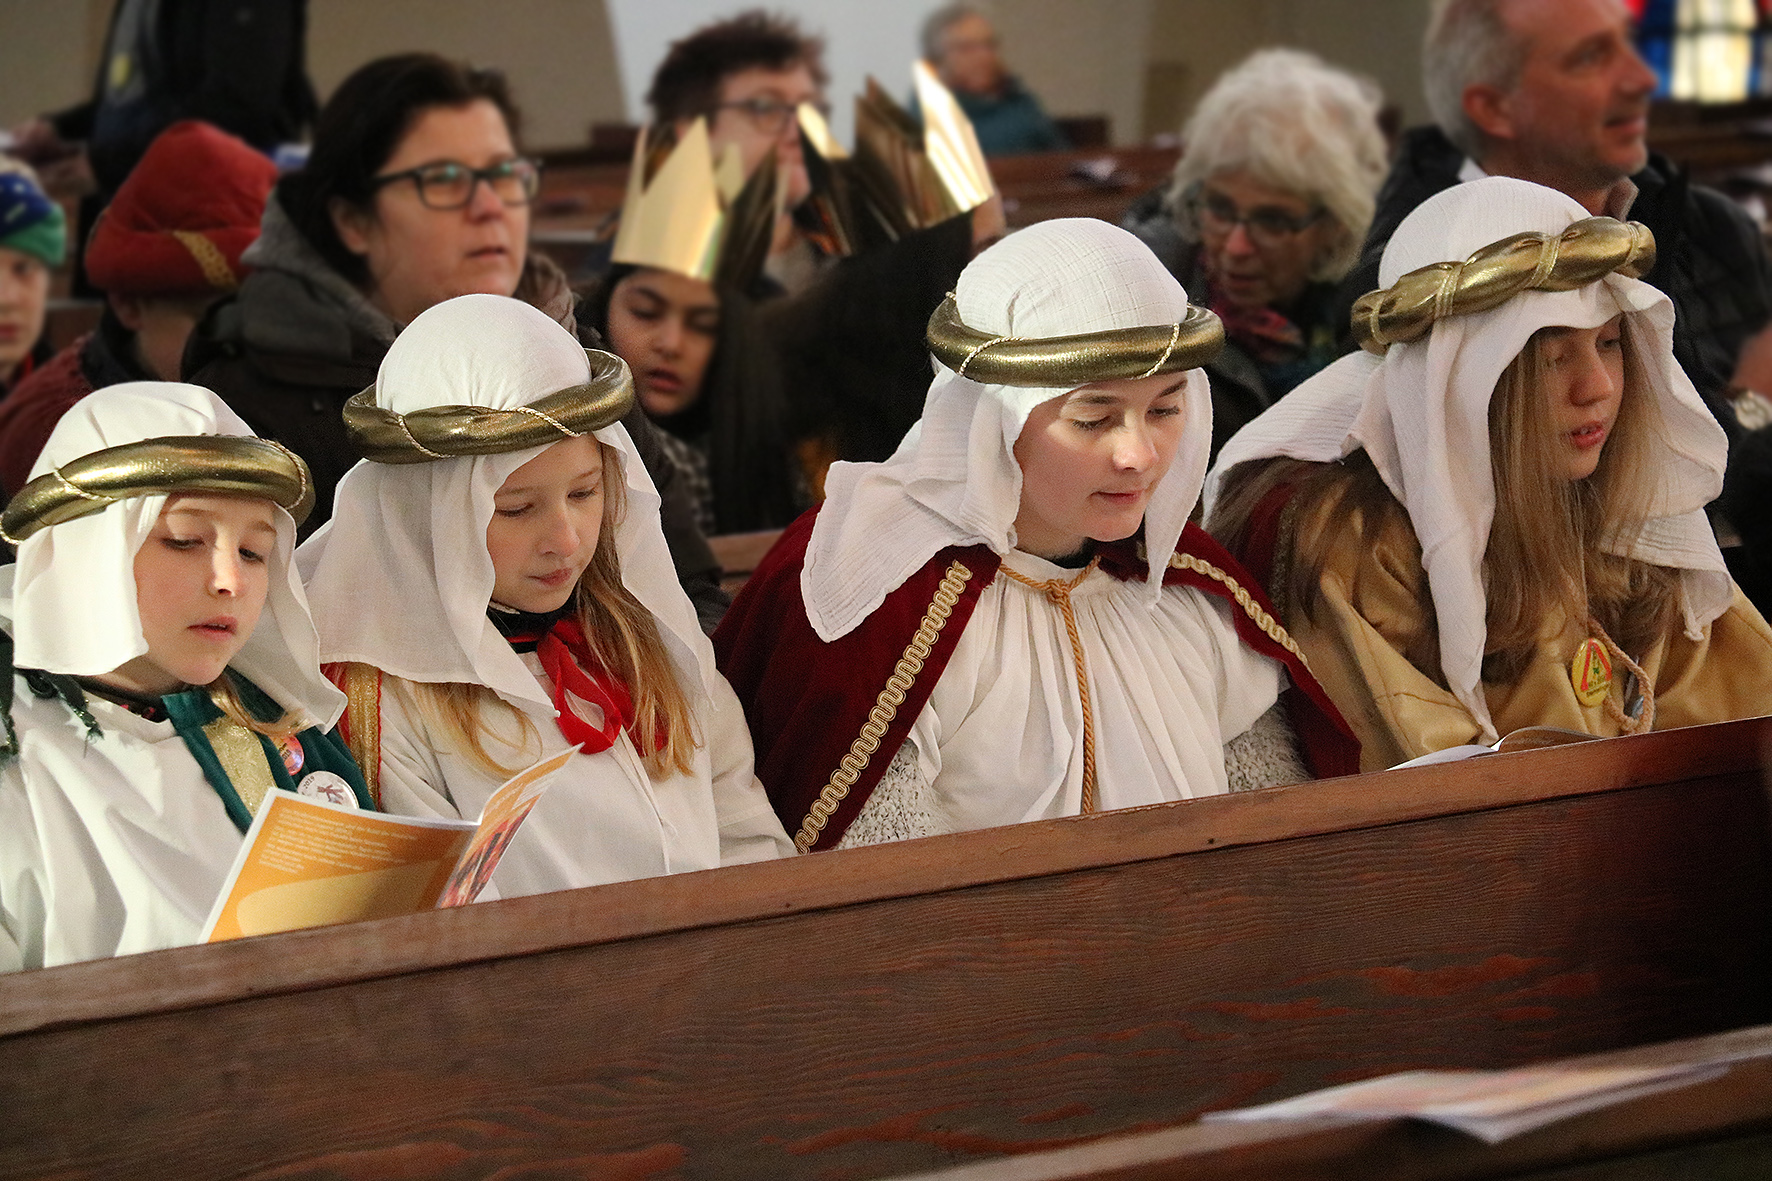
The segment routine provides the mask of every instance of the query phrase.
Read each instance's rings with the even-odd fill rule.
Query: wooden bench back
[[[1184,1123],[1201,1113],[1409,1067],[1491,1067],[1696,1035],[1770,1020],[1772,848],[1758,760],[1768,725],[1755,720],[644,881],[62,968],[0,980],[0,1175],[237,1177],[548,1176],[825,1178],[885,1176]]]

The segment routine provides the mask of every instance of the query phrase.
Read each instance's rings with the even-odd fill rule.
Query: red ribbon
[[[568,742],[580,746],[588,754],[610,749],[621,729],[632,730],[635,709],[626,686],[608,673],[592,653],[577,622],[569,618],[559,620],[539,642],[535,652],[553,685],[553,700],[558,725]],[[600,707],[604,721],[601,726],[594,725],[573,707],[576,700]]]

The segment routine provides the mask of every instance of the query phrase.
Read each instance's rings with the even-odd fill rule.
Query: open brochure
[[[549,780],[577,751],[568,749],[511,777],[491,796],[477,821],[408,817],[366,811],[284,791],[269,791],[246,834],[242,848],[203,931],[207,942],[406,914],[472,902],[488,883],[506,847],[543,792]]]
[[[1203,1121],[1263,1121],[1338,1115],[1361,1121],[1411,1117],[1448,1126],[1491,1143],[1577,1115],[1662,1091],[1711,1080],[1727,1072],[1726,1064],[1685,1063],[1666,1066],[1562,1067],[1552,1065],[1495,1071],[1425,1071],[1407,1072],[1331,1088],[1256,1107],[1207,1113]]]
[[[1493,753],[1510,753],[1596,740],[1597,736],[1554,726],[1531,726],[1514,730],[1491,746],[1478,744],[1454,746],[1424,755],[1396,765],[1389,769],[1399,769],[1453,762]]]

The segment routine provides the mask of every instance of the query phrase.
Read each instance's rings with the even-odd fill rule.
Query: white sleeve
[[[1193,591],[1196,601],[1204,606],[1201,614],[1213,647],[1218,678],[1214,690],[1217,701],[1220,732],[1226,743],[1247,731],[1276,704],[1281,691],[1289,684],[1287,671],[1280,662],[1244,644],[1235,629],[1233,614],[1242,610],[1235,604],[1202,591]]]
[[[932,780],[924,774],[915,738],[907,737],[894,756],[876,787],[836,847],[840,849],[941,834],[952,830],[939,811]]]
[[[396,815],[474,819],[479,809],[466,816],[451,794],[437,754],[435,743],[409,685],[394,676],[383,676],[380,704],[380,793],[383,810]]]
[[[753,747],[741,705],[723,677],[711,678],[716,696],[713,708],[705,708],[701,719],[710,762],[714,808],[719,830],[720,864],[725,865],[768,860],[797,854],[754,771]]]
[[[6,854],[0,858],[0,974],[42,966],[43,944],[47,920],[42,891],[42,846],[23,782],[23,772],[16,759],[0,769],[0,850]]]

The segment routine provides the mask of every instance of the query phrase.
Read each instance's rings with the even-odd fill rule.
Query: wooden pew
[[[988,164],[1003,195],[1009,224],[1019,227],[1055,217],[1096,216],[1117,223],[1129,205],[1143,193],[1167,180],[1179,152],[1174,148],[1135,148],[1101,149],[991,158]],[[574,273],[596,242],[608,233],[610,218],[618,212],[625,195],[627,165],[590,151],[576,154],[559,153],[550,158],[532,216],[531,241]],[[1111,161],[1111,171],[1102,180],[1091,179],[1077,173],[1078,165]]]
[[[1352,1079],[1413,1067],[1496,1067],[1711,1033],[1772,1020],[1772,842],[1760,768],[1772,721],[1755,720],[869,848],[93,963],[0,979],[0,1175],[339,1178],[538,1176],[833,1178],[887,1176],[1185,1124],[1206,1110],[1265,1101]]]
[[[1722,1078],[1620,1104],[1513,1137],[1495,1146],[1446,1129],[1403,1119],[1351,1125],[1323,1117],[1257,1124],[1198,1124],[922,1174],[917,1181],[1114,1181],[1184,1177],[1191,1181],[1229,1181],[1259,1178],[1464,1178],[1542,1178],[1546,1181],[1757,1178],[1772,1174],[1772,1025],[1566,1060],[1557,1064],[1572,1069],[1652,1067],[1741,1057]]]
[[[723,570],[722,585],[729,593],[736,593],[744,584],[763,558],[779,539],[783,531],[776,529],[748,533],[721,535],[708,538],[709,545]]]

